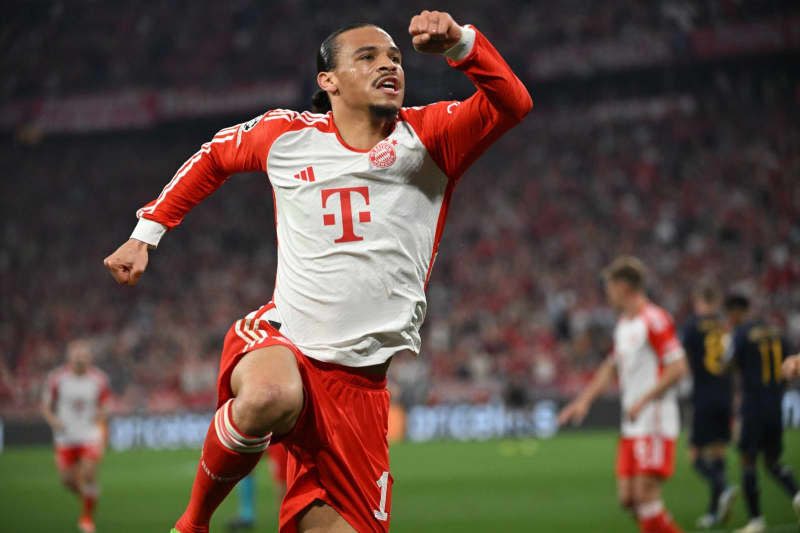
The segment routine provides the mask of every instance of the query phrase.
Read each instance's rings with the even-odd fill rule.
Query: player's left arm
[[[111,387],[108,379],[105,374],[101,374],[100,390],[97,401],[97,405],[95,417],[95,422],[99,427],[101,434],[101,445],[104,450],[107,446],[108,440],[108,423],[110,412]]]
[[[651,313],[648,317],[648,340],[656,354],[663,369],[655,385],[638,399],[628,410],[627,415],[631,420],[635,420],[647,404],[659,398],[687,375],[689,370],[685,351],[677,337],[674,324],[670,316],[666,312],[661,311]]]
[[[533,105],[529,92],[499,53],[482,33],[473,27],[458,25],[448,13],[433,11],[424,11],[412,18],[409,29],[414,47],[418,52],[445,55],[450,66],[464,72],[476,86],[477,92],[465,101],[435,104],[427,107],[422,117],[422,131],[418,132],[432,156],[448,177],[458,179],[475,160],[496,140],[525,117]]]
[[[55,371],[48,375],[47,381],[42,393],[40,408],[41,414],[53,431],[56,432],[63,430],[63,424],[55,412],[55,403],[58,392],[56,376]]]
[[[652,401],[659,398],[668,390],[677,384],[688,372],[688,367],[685,355],[680,348],[680,353],[676,353],[673,357],[672,361],[666,365],[660,377],[655,386],[643,395],[628,411],[628,416],[631,420],[635,420],[643,408]]]

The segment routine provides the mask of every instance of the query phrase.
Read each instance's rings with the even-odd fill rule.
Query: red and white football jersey
[[[656,385],[665,365],[684,357],[684,352],[677,338],[673,320],[668,312],[649,302],[632,318],[621,317],[617,322],[614,333],[614,356],[618,373],[622,396],[622,437],[657,436],[672,439],[677,438],[680,428],[676,387],[668,390],[659,398],[652,401],[643,409],[635,421],[630,421],[624,414],[633,404]]]
[[[264,170],[273,189],[278,243],[278,263],[273,302],[276,307],[260,318],[281,322],[281,332],[311,358],[353,367],[379,364],[403,349],[418,353],[421,345],[419,330],[426,313],[425,289],[435,258],[453,188],[464,172],[489,146],[524,117],[532,106],[528,91],[485,37],[477,32],[470,52],[458,62],[448,59],[451,66],[465,72],[479,90],[469,99],[401,109],[392,133],[370,150],[356,150],[341,139],[332,115],[274,109],[246,123],[221,130],[180,168],[158,198],[138,211],[140,221],[132,237],[155,245],[166,230],[179,224],[188,211],[224,183],[233,172]],[[241,334],[254,335],[251,328]]]
[[[105,373],[95,367],[91,367],[81,375],[73,372],[65,366],[56,369],[50,373],[43,394],[43,399],[46,405],[50,405],[56,415],[63,425],[62,429],[54,433],[55,443],[60,446],[70,446],[95,444],[101,441],[102,431],[97,421],[99,407],[109,399],[110,395],[109,381]]]

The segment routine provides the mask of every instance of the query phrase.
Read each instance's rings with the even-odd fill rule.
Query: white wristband
[[[143,218],[140,218],[130,237],[131,238],[144,242],[153,248],[157,247],[160,240],[167,231],[167,227],[155,221]]]
[[[476,37],[476,33],[474,29],[468,25],[462,26],[461,27],[462,34],[460,40],[452,47],[445,51],[444,55],[448,58],[455,62],[459,62],[466,58],[472,50]]]

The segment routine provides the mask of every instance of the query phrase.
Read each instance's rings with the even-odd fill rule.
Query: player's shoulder
[[[664,308],[652,302],[648,302],[641,311],[640,315],[649,329],[654,332],[661,332],[673,326],[673,319],[671,314]]]
[[[316,128],[327,132],[331,127],[331,113],[320,114],[309,111],[298,112],[294,110],[277,108],[269,110],[247,121],[222,131],[218,135],[225,132],[236,137],[238,143],[244,134],[258,133],[273,137],[288,131],[310,128]]]
[[[757,342],[766,339],[781,338],[783,335],[781,328],[774,324],[762,319],[758,318],[744,324],[740,328],[743,334],[749,341]]]
[[[96,366],[92,365],[87,372],[88,376],[99,384],[106,386],[109,382],[108,375],[100,368]]]
[[[272,109],[257,117],[258,121],[278,127],[295,128],[304,128],[308,127],[327,128],[331,126],[331,113],[316,113],[309,111],[305,111],[299,112],[294,110],[284,109]]]
[[[420,124],[426,119],[440,117],[453,114],[461,102],[457,100],[449,100],[436,102],[422,106],[402,107],[398,115],[399,120],[409,122],[413,125]]]
[[[55,385],[62,381],[70,373],[68,368],[65,364],[52,369],[47,375],[46,381],[50,384]]]

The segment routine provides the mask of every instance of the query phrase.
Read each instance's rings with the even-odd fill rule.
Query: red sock
[[[668,513],[664,510],[663,505],[660,501],[656,501],[641,505],[637,509],[639,526],[642,533],[683,533],[681,529],[674,523]]]
[[[247,475],[255,466],[269,443],[270,435],[259,437],[246,436],[234,426],[231,409],[233,398],[217,411],[206,436],[188,507],[174,527],[182,533],[207,533],[211,516],[238,481]]]
[[[97,500],[96,495],[92,494],[88,494],[84,493],[82,497],[83,507],[82,513],[82,517],[89,518],[93,517],[94,510]]]

